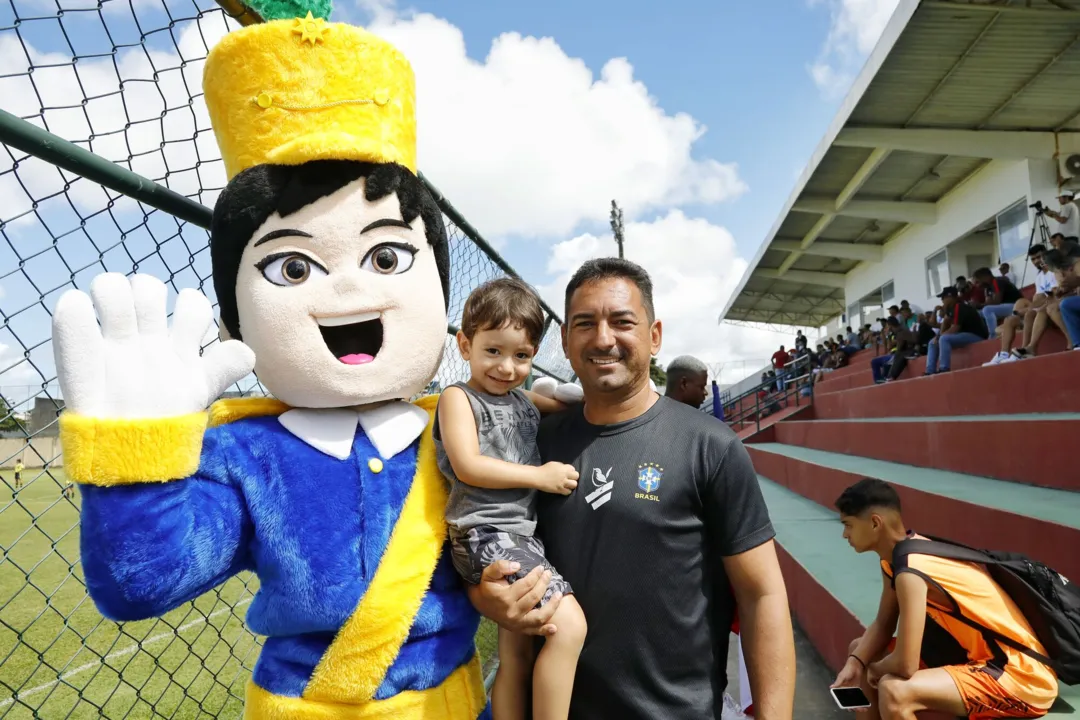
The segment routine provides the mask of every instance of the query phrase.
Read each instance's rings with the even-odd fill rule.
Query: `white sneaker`
[[[983,366],[990,366],[1000,364],[1007,361],[1010,358],[1009,353],[1005,352],[998,352],[991,360],[983,364]]]

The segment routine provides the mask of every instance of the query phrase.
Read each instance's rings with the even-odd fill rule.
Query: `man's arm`
[[[780,570],[774,542],[770,540],[746,552],[722,559],[736,599],[739,615],[739,630],[746,659],[752,695],[755,699],[755,717],[762,720],[789,719],[793,716],[795,677],[795,654],[789,606],[784,580]]]
[[[795,681],[795,658],[793,632],[786,589],[773,542],[774,533],[757,477],[748,453],[740,441],[732,438],[710,478],[703,488],[704,516],[711,541],[717,545],[737,604],[741,637],[758,720],[791,720],[793,712]]]
[[[876,679],[889,674],[909,679],[919,668],[922,642],[926,617],[927,586],[924,580],[911,572],[902,572],[897,575],[895,581],[896,594],[899,611],[897,633],[897,641],[894,651],[880,662],[871,665],[871,669]]]

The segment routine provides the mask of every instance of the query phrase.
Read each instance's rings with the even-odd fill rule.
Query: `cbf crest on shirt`
[[[473,638],[479,621],[446,554],[445,485],[436,465],[430,426],[436,398],[406,402],[429,384],[439,364],[446,332],[450,258],[440,210],[417,176],[413,69],[397,48],[362,29],[328,21],[328,3],[272,2],[252,4],[246,17],[265,21],[228,33],[207,56],[204,83],[206,103],[229,180],[214,209],[210,251],[224,342],[200,354],[201,341],[214,322],[210,302],[193,288],[181,292],[168,328],[165,285],[153,277],[106,274],[94,279],[90,296],[75,290],[60,297],[53,317],[57,372],[67,407],[60,420],[66,471],[83,486],[81,553],[88,592],[101,613],[118,621],[161,616],[243,571],[254,571],[260,582],[245,621],[265,641],[247,689],[245,718],[262,720],[476,719],[488,714]],[[253,370],[274,399],[209,403]]]

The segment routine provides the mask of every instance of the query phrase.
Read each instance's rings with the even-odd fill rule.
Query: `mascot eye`
[[[268,256],[256,265],[267,280],[276,285],[283,286],[293,286],[302,284],[313,276],[324,276],[328,273],[320,265],[303,255],[295,253],[287,253]]]
[[[414,246],[408,244],[386,243],[373,247],[360,263],[363,269],[386,275],[399,274],[409,270],[418,251]]]

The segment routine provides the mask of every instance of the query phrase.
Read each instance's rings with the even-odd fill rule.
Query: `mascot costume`
[[[193,288],[178,293],[171,327],[167,326],[167,286],[153,277],[107,273],[94,279],[89,294],[69,290],[57,302],[53,325],[57,370],[66,408],[60,419],[65,470],[82,488],[81,554],[89,595],[104,615],[119,622],[161,616],[244,571],[255,571],[261,583],[245,618],[249,628],[266,639],[246,692],[245,717],[260,720],[478,719],[489,713],[473,639],[479,620],[450,561],[444,516],[447,487],[437,468],[430,428],[436,397],[410,402],[434,378],[446,339],[450,260],[442,213],[416,174],[414,77],[409,63],[393,46],[358,27],[326,22],[329,8],[288,8],[254,8],[266,22],[229,32],[207,56],[204,81],[205,99],[229,180],[214,209],[210,247],[223,342],[199,353],[213,322],[211,302]],[[253,370],[274,399],[213,400]]]

